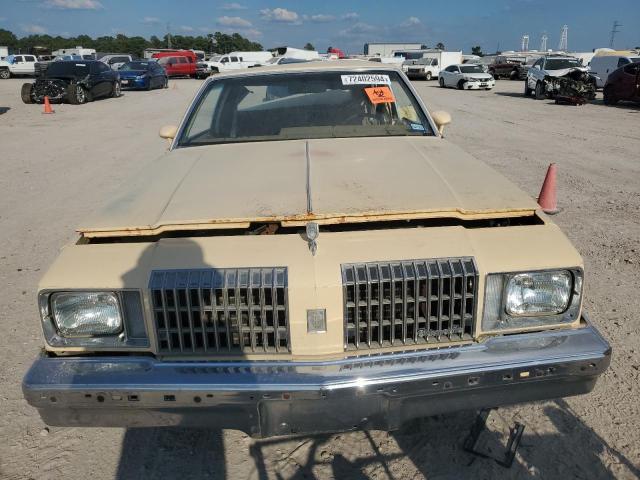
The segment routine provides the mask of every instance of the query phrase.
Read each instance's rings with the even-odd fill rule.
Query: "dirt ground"
[[[446,132],[448,139],[485,161],[535,197],[550,161],[558,163],[561,213],[555,218],[586,259],[586,311],[614,348],[613,363],[592,394],[580,397],[493,410],[482,447],[494,453],[515,421],[527,425],[515,463],[510,469],[466,453],[461,447],[475,417],[474,411],[418,420],[396,432],[360,431],[315,437],[255,441],[237,431],[166,429],[110,429],[46,428],[37,414],[22,398],[20,381],[42,343],[35,298],[38,279],[65,243],[75,238],[73,227],[111,196],[118,185],[163,151],[165,144],[156,134],[161,125],[178,122],[200,81],[176,80],[168,90],[126,93],[123,98],[102,100],[83,106],[55,105],[55,115],[41,115],[42,107],[22,105],[19,96],[20,80],[0,80],[0,266],[0,358],[0,479],[132,479],[147,478],[320,479],[331,478],[376,479],[483,479],[494,478],[589,479],[634,478],[640,477],[640,328],[637,318],[640,302],[640,108],[628,105],[605,108],[600,99],[583,107],[560,106],[522,97],[522,82],[499,81],[494,92],[442,90],[433,82],[415,83],[429,109],[448,109],[454,120]]]

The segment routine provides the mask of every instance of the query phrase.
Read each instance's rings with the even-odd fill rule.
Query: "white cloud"
[[[300,16],[296,12],[292,11],[282,8],[275,8],[273,9],[264,9],[260,11],[261,14],[264,19],[269,21],[282,23],[299,24],[300,22]]]
[[[242,30],[242,33],[245,37],[252,38],[262,37],[262,33],[260,30],[254,29],[248,29],[246,30]]]
[[[422,23],[420,19],[414,16],[412,16],[407,19],[407,20],[400,24],[401,27],[409,27],[421,25],[421,23]]]
[[[334,21],[336,18],[335,16],[326,14],[318,14],[314,15],[308,16],[306,15],[305,14],[304,19],[316,23],[325,23]]]
[[[52,8],[74,10],[95,10],[104,8],[100,1],[96,0],[46,0],[44,3],[45,6]]]
[[[195,29],[193,27],[186,25],[181,25],[180,27],[179,25],[179,30],[186,32],[193,32]]]
[[[340,32],[340,36],[345,37],[357,37],[370,36],[375,33],[380,33],[381,28],[362,22],[358,22]]]
[[[21,24],[21,29],[25,32],[31,34],[43,34],[47,33],[47,30],[43,27],[39,25],[35,24]]]
[[[245,10],[248,8],[247,7],[238,3],[232,2],[234,3],[226,3],[221,6],[220,9],[225,10]]]
[[[359,14],[355,12],[350,12],[343,15],[341,16],[342,20],[345,20],[350,21],[359,19]]]
[[[221,26],[241,28],[245,28],[252,27],[252,23],[249,21],[240,17],[234,16],[235,17],[227,16],[222,16],[217,19],[216,23]]]
[[[152,25],[156,25],[161,23],[161,21],[160,19],[156,17],[147,16],[142,19],[142,23]]]

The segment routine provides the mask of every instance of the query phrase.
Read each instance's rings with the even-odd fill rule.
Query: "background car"
[[[528,70],[525,85],[525,96],[530,96],[532,92],[538,101],[547,97],[549,93],[545,85],[545,77],[563,77],[575,71],[585,72],[586,73],[588,69],[584,67],[580,59],[567,56],[546,56],[538,59]],[[594,77],[593,81],[594,85],[596,81]]]
[[[21,96],[24,103],[43,103],[46,95],[52,103],[59,103],[82,104],[101,97],[119,97],[121,93],[120,78],[118,72],[112,70],[104,63],[96,60],[86,61],[52,61],[45,74],[33,83],[26,83],[22,85]]]
[[[164,68],[154,61],[133,61],[123,64],[118,71],[120,75],[121,86],[125,89],[143,89],[150,90],[156,88],[168,88],[168,77]]]
[[[458,65],[450,65],[439,73],[439,83],[441,87],[454,87],[465,90],[474,89],[484,89],[489,90],[495,86],[495,79],[489,74],[485,72],[481,65],[474,64],[462,64]]]
[[[636,55],[598,55],[593,57],[590,63],[590,71],[597,79],[597,88],[603,88],[607,82],[608,76],[619,68],[632,63],[640,63],[640,56]]]
[[[108,65],[112,70],[117,70],[124,64],[135,60],[135,56],[128,54],[102,54],[102,56],[97,57],[97,59]]]
[[[619,101],[630,101],[640,103],[640,63],[629,63],[622,67],[617,69],[608,75],[608,78],[603,91],[603,97],[605,105],[614,105]]]
[[[153,58],[157,59],[158,64],[164,68],[168,77],[176,77],[180,76],[195,77],[196,73],[198,59],[193,52],[186,50],[171,52],[161,52],[153,54]]]
[[[4,60],[0,60],[0,79],[7,79],[12,76],[23,75],[34,75],[35,71],[36,57],[33,55],[9,55]]]

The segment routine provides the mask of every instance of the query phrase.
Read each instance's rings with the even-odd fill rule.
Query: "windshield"
[[[431,128],[416,99],[395,71],[360,73],[347,72],[293,73],[249,76],[223,79],[212,82],[196,101],[178,141],[178,146],[193,146],[209,144],[320,138],[387,136],[433,135]]]
[[[145,71],[149,69],[149,62],[129,62],[124,64],[118,69],[124,71],[131,71],[129,70],[137,71],[141,71],[139,70]]]
[[[629,60],[631,60],[632,63],[640,63],[640,57],[630,57]]]
[[[484,73],[484,71],[482,67],[478,65],[462,65],[459,67],[462,73]]]
[[[546,59],[545,70],[560,70],[570,68],[581,67],[582,65],[579,59]]]
[[[90,74],[90,64],[86,63],[71,61],[61,61],[50,64],[46,71],[46,77],[83,77]]]

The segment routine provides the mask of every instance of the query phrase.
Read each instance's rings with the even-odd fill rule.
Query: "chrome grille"
[[[233,353],[267,353],[290,352],[288,310],[287,269],[282,267],[267,268],[209,269],[152,271],[149,287],[151,295],[158,349],[159,353],[186,354]]]
[[[390,346],[435,344],[468,340],[472,338],[476,315],[478,273],[473,258],[446,258],[438,259],[348,264],[342,264],[345,350],[380,348]]]

